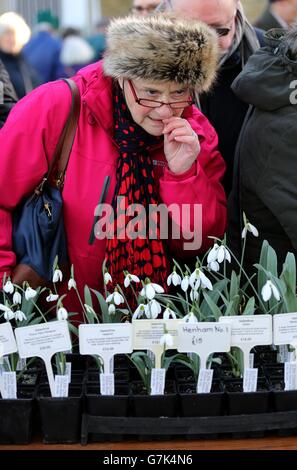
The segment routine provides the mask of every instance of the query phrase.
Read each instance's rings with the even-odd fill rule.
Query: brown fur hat
[[[188,85],[199,93],[208,90],[215,79],[218,59],[218,52],[217,37],[214,31],[205,24],[196,20],[177,19],[171,16],[157,15],[144,17],[138,16],[130,16],[113,20],[108,28],[107,37],[107,47],[103,63],[105,75],[117,79],[121,77],[132,79],[140,78],[152,81],[168,81]]]

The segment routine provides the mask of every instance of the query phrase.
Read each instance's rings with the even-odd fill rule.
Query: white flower
[[[61,270],[57,269],[54,271],[53,278],[53,283],[62,282],[63,278],[63,274],[62,274]]]
[[[124,303],[124,299],[122,295],[116,290],[115,290],[113,294],[109,295],[106,300],[107,303],[113,303],[118,306],[123,303]]]
[[[199,298],[199,294],[197,290],[195,289],[193,290],[191,290],[190,294],[190,298],[192,302],[198,300]]]
[[[272,294],[276,300],[279,301],[280,299],[280,294],[276,286],[269,280],[268,280],[262,289],[261,294],[264,301],[266,302],[271,299]]]
[[[77,285],[75,279],[71,278],[68,282],[68,290],[71,290],[72,288],[75,289],[77,288]]]
[[[176,319],[176,315],[175,312],[168,307],[167,307],[163,314],[163,319],[165,320],[169,320],[170,318],[175,319]]]
[[[211,282],[199,268],[198,268],[191,274],[190,279],[190,284],[192,288],[192,289],[197,290],[200,286],[200,285],[204,288],[208,288],[209,290],[213,290],[213,287]]]
[[[189,276],[187,275],[186,274],[181,283],[181,287],[184,292],[186,292],[188,290],[189,286]]]
[[[216,242],[213,247],[210,251],[207,257],[207,263],[209,264],[215,261],[217,261],[217,258],[219,246]]]
[[[25,321],[23,320],[27,320],[27,318],[25,314],[20,310],[18,310],[15,314],[15,319],[19,321],[20,322]]]
[[[157,319],[162,310],[161,305],[154,299],[148,303],[146,313],[147,318],[152,319]]]
[[[242,237],[243,239],[246,238],[247,232],[251,232],[253,235],[253,236],[257,237],[259,236],[259,232],[258,232],[257,228],[250,223],[247,223],[244,228],[242,232]]]
[[[140,281],[140,279],[135,275],[127,274],[126,278],[125,276],[124,284],[125,288],[128,288],[130,286],[131,282],[139,283]]]
[[[156,294],[160,294],[164,293],[164,289],[159,285],[154,283],[149,283],[145,285],[140,294],[142,296],[149,300],[152,300],[155,296]]]
[[[181,285],[182,280],[180,274],[179,276],[175,270],[169,275],[169,276],[167,280],[167,284],[169,287],[172,283],[175,286]]]
[[[217,261],[213,261],[208,264],[208,269],[212,271],[217,272],[220,270],[220,266],[218,262]]]
[[[192,312],[191,312],[183,318],[183,321],[189,323],[197,323],[198,321],[198,320],[194,313]]]
[[[22,297],[20,293],[16,291],[13,296],[13,304],[21,304],[22,302]]]
[[[104,282],[107,287],[108,283],[112,283],[112,278],[111,276],[107,271],[104,275]]]
[[[57,315],[57,319],[60,321],[66,321],[68,318],[68,313],[66,309],[62,307],[58,309]]]
[[[14,291],[14,287],[11,281],[7,281],[4,286],[3,288],[4,292],[8,294],[12,294]]]
[[[2,304],[0,304],[0,311],[7,312],[11,311],[12,310],[8,307]]]
[[[32,289],[31,287],[28,287],[25,292],[25,297],[27,301],[36,297],[37,293],[37,291]]]
[[[58,301],[59,295],[50,294],[46,299],[46,300],[48,303],[53,302],[55,302],[57,299]]]
[[[217,253],[217,259],[218,263],[222,263],[225,260],[231,263],[231,256],[229,250],[225,247],[227,246],[221,245],[218,250]]]
[[[116,312],[116,308],[114,304],[110,304],[108,308],[108,311],[109,315],[114,315]]]
[[[169,347],[167,348],[173,347],[174,343],[174,341],[172,335],[168,333],[165,333],[160,339],[160,343],[162,346]]]
[[[7,308],[7,312],[6,310],[4,314],[4,319],[8,322],[14,319],[15,318],[15,314],[12,310],[8,309]]]
[[[147,305],[141,304],[140,304],[135,311],[133,315],[132,319],[137,319],[143,317],[145,314],[146,316],[147,308],[148,308]]]

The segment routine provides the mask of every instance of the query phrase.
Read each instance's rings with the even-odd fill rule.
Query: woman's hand
[[[173,117],[163,120],[164,124],[164,151],[170,171],[176,174],[182,174],[189,170],[192,166],[200,152],[200,145],[198,136],[192,128],[187,120],[179,117]]]

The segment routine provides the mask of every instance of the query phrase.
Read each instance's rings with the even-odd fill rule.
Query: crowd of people
[[[6,190],[0,193],[0,282],[4,275],[13,278],[17,262],[11,238],[14,211],[23,198],[32,192],[46,173],[69,112],[71,101],[69,90],[60,78],[73,77],[81,97],[81,109],[76,136],[71,151],[63,195],[65,226],[70,261],[74,265],[80,290],[85,284],[98,289],[103,283],[101,266],[104,262],[115,283],[122,283],[125,271],[164,285],[170,270],[170,261],[176,257],[186,261],[206,252],[213,242],[210,237],[222,238],[226,230],[232,250],[240,257],[242,213],[258,228],[260,236],[247,239],[246,269],[251,272],[263,240],[267,239],[277,251],[281,263],[288,250],[297,254],[297,233],[294,223],[297,194],[294,169],[296,97],[294,93],[297,71],[297,0],[270,0],[265,11],[254,26],[249,23],[240,0],[133,0],[128,17],[102,21],[92,38],[83,38],[79,30],[70,27],[58,38],[57,21],[49,12],[40,12],[37,29],[32,36],[24,20],[13,12],[0,16],[0,80],[3,85],[3,102],[0,106],[0,186]],[[110,182],[105,201],[116,211],[119,197],[123,199],[125,208],[141,204],[149,218],[149,207],[163,203],[170,213],[171,229],[167,240],[161,238],[162,222],[156,221],[156,237],[152,239],[147,229],[142,236],[98,237],[92,245],[88,243],[93,226],[94,214],[106,176]],[[114,220],[116,229],[122,224],[118,213]],[[172,204],[179,208],[178,215],[170,212]],[[192,243],[192,249],[185,249],[185,240]],[[195,212],[197,206],[201,208],[200,219]],[[186,205],[189,213],[184,217],[182,211]],[[177,227],[180,237],[172,236]],[[200,244],[194,244],[198,232]]]

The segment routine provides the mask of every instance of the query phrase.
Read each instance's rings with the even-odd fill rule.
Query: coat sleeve
[[[12,84],[9,78],[9,76],[3,64],[0,60],[0,87],[1,85],[0,92],[0,128],[2,128],[7,118],[9,113],[17,101],[18,99]]]
[[[218,144],[217,134],[205,117],[200,115],[200,130],[191,125],[198,133],[201,146],[201,151],[191,169],[182,175],[174,175],[167,167],[160,181],[160,195],[163,203],[168,207],[172,205],[173,210],[169,212],[172,222],[172,232],[169,238],[169,247],[172,254],[186,259],[204,252],[213,244],[213,240],[207,237],[211,236],[221,238],[226,228],[226,196],[221,181],[225,171],[225,163],[217,148]],[[180,234],[178,239],[174,239],[172,235],[174,231]]]
[[[11,112],[5,125],[0,132],[0,146],[1,150],[0,169],[0,286],[1,289],[4,272],[9,277],[13,268],[16,264],[16,260],[12,244],[12,213],[21,200],[32,192],[47,172],[48,167],[69,112],[71,101],[71,95],[66,84],[61,82],[43,85],[28,95],[17,104]],[[65,105],[60,104],[64,99]]]

